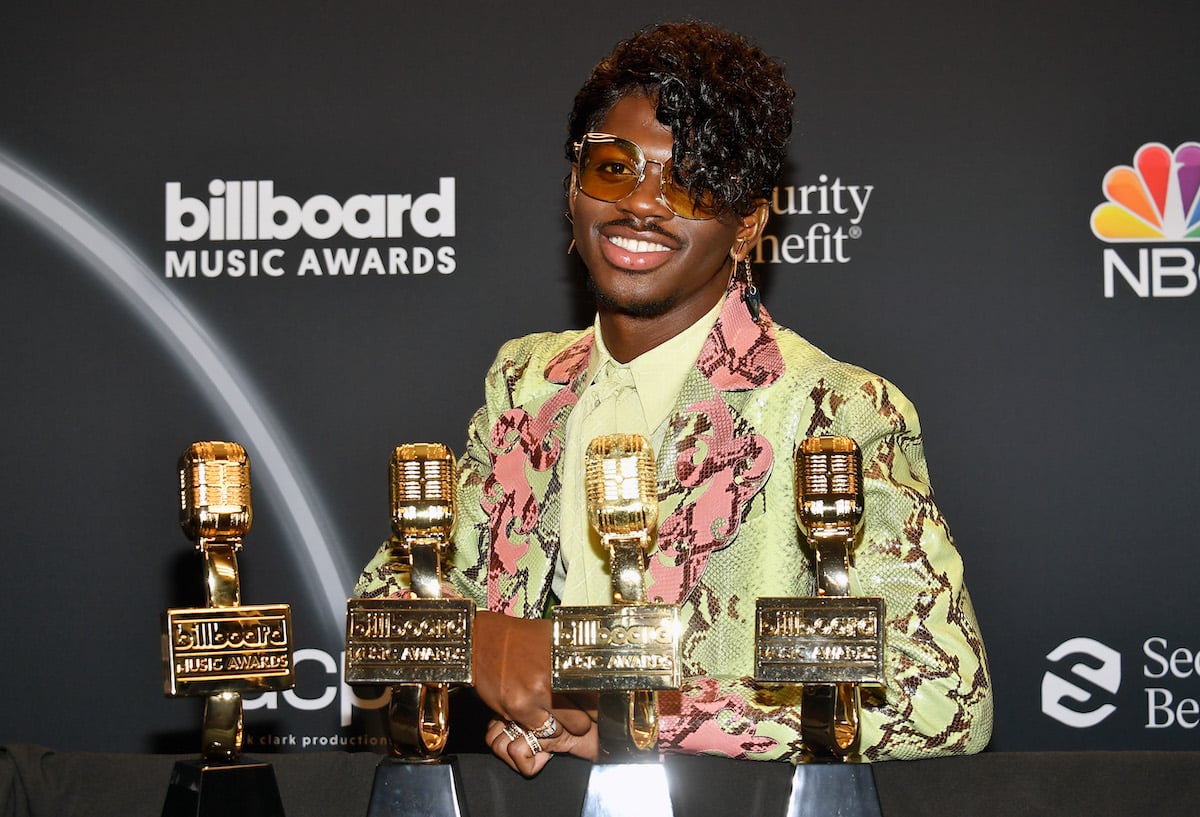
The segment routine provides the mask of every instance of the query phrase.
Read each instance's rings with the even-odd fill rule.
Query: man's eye
[[[596,168],[597,172],[610,176],[638,176],[636,168],[621,162],[611,161],[598,164]]]

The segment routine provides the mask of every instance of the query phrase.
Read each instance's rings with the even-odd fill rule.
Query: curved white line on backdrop
[[[330,525],[300,465],[287,453],[291,448],[263,398],[256,393],[251,381],[196,315],[180,302],[137,256],[99,222],[48,183],[21,167],[18,163],[0,151],[0,195],[73,254],[104,283],[111,287],[177,360],[208,403],[231,427],[241,429],[246,448],[254,451],[252,467],[256,480],[264,478],[283,501],[283,523],[303,546],[311,564],[318,605],[323,597],[329,613],[327,634],[336,644],[343,636],[349,572],[328,546]]]

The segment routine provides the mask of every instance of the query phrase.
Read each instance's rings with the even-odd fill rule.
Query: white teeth
[[[613,237],[607,237],[609,241],[619,247],[630,252],[638,253],[669,251],[669,247],[656,243],[640,240],[634,240],[615,236]]]

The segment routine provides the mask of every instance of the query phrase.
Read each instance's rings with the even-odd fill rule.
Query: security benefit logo
[[[1068,726],[1079,728],[1091,727],[1101,722],[1116,710],[1116,706],[1110,702],[1119,690],[1121,682],[1121,657],[1118,652],[1099,642],[1089,638],[1071,638],[1053,650],[1046,656],[1052,663],[1070,659],[1063,670],[1045,672],[1042,681],[1042,712]]]
[[[841,178],[822,173],[818,175],[816,184],[779,186],[774,189],[770,204],[772,217],[753,258],[756,263],[797,265],[804,264],[845,264],[851,261],[851,242],[863,235],[862,225],[875,185],[847,184]]]
[[[1104,298],[1114,298],[1118,289],[1130,291],[1140,298],[1166,298],[1191,296],[1197,289],[1196,249],[1185,245],[1200,241],[1200,143],[1187,142],[1172,150],[1160,143],[1146,143],[1135,152],[1132,165],[1117,165],[1104,176],[1102,188],[1107,201],[1096,207],[1090,216],[1093,235],[1105,242],[1123,246],[1105,248],[1103,256]]]
[[[1124,697],[1118,697],[1122,684],[1123,661],[1120,652],[1101,642],[1087,637],[1070,638],[1050,651],[1046,657],[1051,665],[1042,677],[1041,706],[1044,714],[1066,726],[1082,729],[1095,726],[1110,716],[1121,706],[1137,706],[1143,715],[1143,727],[1149,730],[1176,729],[1190,730],[1200,726],[1200,701],[1194,696],[1200,677],[1200,651],[1174,643],[1161,636],[1150,636],[1142,642],[1137,668],[1142,679],[1141,690],[1127,687]],[[1134,702],[1134,696],[1138,691],[1142,700]]]
[[[271,180],[236,181],[213,179],[203,195],[189,194],[180,182],[165,183],[165,240],[164,275],[167,279],[391,276],[453,273],[456,267],[455,248],[445,240],[455,237],[455,177],[441,177],[436,191],[413,193],[358,194],[342,197],[321,193],[302,200],[278,191]]]

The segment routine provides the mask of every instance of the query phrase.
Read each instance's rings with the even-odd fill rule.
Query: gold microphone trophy
[[[397,446],[390,460],[390,493],[393,531],[391,569],[406,576],[415,599],[355,598],[348,600],[345,679],[351,684],[388,684],[393,690],[389,709],[390,753],[377,767],[367,817],[462,817],[466,812],[456,758],[441,755],[448,738],[448,700],[450,684],[473,684],[472,648],[473,600],[441,598],[441,561],[450,547],[455,508],[455,459],[448,447],[431,442]]]
[[[807,763],[795,768],[788,817],[836,814],[848,817],[880,817],[879,803],[870,766],[859,762],[859,684],[883,685],[883,598],[850,595],[850,573],[864,509],[861,451],[851,438],[825,436],[804,438],[796,452],[796,498],[798,523],[814,556],[817,596],[804,598],[761,598],[757,600],[755,678],[760,682],[801,684],[801,729]]]
[[[635,815],[669,817],[673,814],[664,767],[656,748],[658,729],[656,690],[680,688],[678,607],[647,603],[644,576],[646,555],[654,543],[651,534],[657,522],[657,498],[653,453],[646,439],[638,435],[614,434],[593,439],[586,454],[586,494],[589,519],[610,554],[613,606],[555,607],[552,653],[552,685],[555,692],[598,691],[599,761],[592,769],[583,810],[584,817],[631,817]]]
[[[180,524],[205,560],[206,608],[169,609],[164,616],[163,649],[165,692],[168,696],[206,696],[201,760],[176,762],[162,812],[164,817],[284,817],[272,767],[267,763],[239,761],[243,738],[242,693],[287,690],[295,684],[290,609],[287,604],[242,607],[236,554],[252,521],[248,457],[238,443],[212,441],[193,443],[180,458]]]

